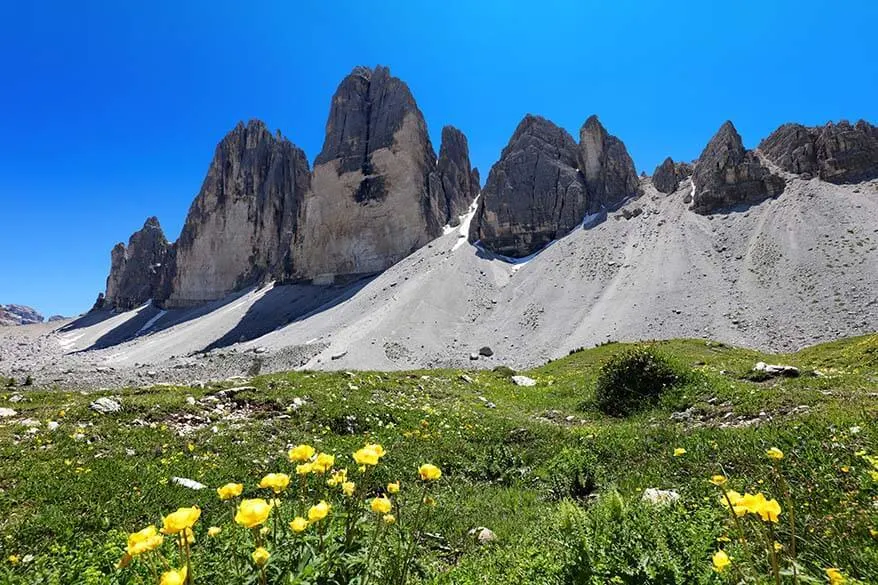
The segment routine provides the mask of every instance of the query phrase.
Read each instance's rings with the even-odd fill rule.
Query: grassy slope
[[[116,572],[112,565],[121,555],[125,534],[182,505],[200,504],[207,520],[220,509],[212,489],[196,492],[169,483],[170,476],[183,476],[215,487],[231,480],[244,482],[250,494],[264,472],[291,470],[283,455],[291,444],[310,441],[323,450],[348,454],[368,440],[381,442],[389,452],[381,479],[411,480],[415,465],[428,460],[442,467],[444,476],[432,529],[432,551],[421,558],[421,577],[441,583],[559,583],[565,581],[674,582],[682,577],[624,575],[618,566],[637,563],[682,566],[690,582],[713,582],[708,557],[727,528],[707,477],[723,469],[736,489],[772,490],[763,451],[776,445],[788,453],[784,464],[798,504],[800,532],[806,534],[799,559],[810,573],[835,565],[866,582],[878,582],[878,555],[869,528],[878,528],[875,485],[866,474],[868,465],[854,452],[878,452],[878,334],[814,347],[789,356],[769,356],[694,339],[654,343],[665,356],[698,373],[690,384],[664,399],[659,407],[626,420],[606,418],[588,405],[600,363],[626,346],[612,344],[580,352],[527,373],[539,382],[532,388],[515,387],[501,372],[468,372],[470,383],[457,370],[392,373],[294,373],[264,376],[251,381],[258,389],[237,395],[239,418],[203,420],[182,437],[178,432],[188,416],[205,417],[203,404],[187,405],[186,397],[202,398],[230,382],[205,389],[159,387],[116,391],[126,408],[118,415],[98,415],[87,404],[105,392],[26,391],[27,401],[8,405],[44,425],[30,436],[20,424],[0,424],[0,556],[34,554],[31,563],[0,567],[0,581],[29,582],[52,575],[64,583],[138,582],[131,572]],[[632,510],[627,520],[611,514],[621,536],[654,529],[638,543],[608,539],[599,555],[588,553],[593,572],[582,577],[583,551],[571,545],[571,524],[604,521],[602,508],[584,499],[575,508],[550,496],[565,468],[558,461],[571,452],[588,455],[588,472],[600,493],[618,492]],[[825,375],[756,383],[740,379],[759,359],[818,369]],[[637,511],[636,501],[647,486],[679,490],[683,502],[673,510],[658,514]],[[465,535],[474,526],[490,526],[499,540],[484,547]],[[701,422],[671,423],[669,413],[690,407]],[[759,416],[756,425],[720,429],[720,423]],[[588,547],[601,546],[603,535],[591,532]],[[62,423],[56,432],[45,430],[48,419]],[[684,457],[672,457],[676,446],[688,450]],[[304,406],[293,408],[294,398],[306,398]]]

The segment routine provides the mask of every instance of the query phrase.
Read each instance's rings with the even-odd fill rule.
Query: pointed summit
[[[607,132],[596,115],[591,115],[580,129],[579,160],[579,167],[584,175],[593,211],[597,211],[601,206],[610,208],[614,207],[626,199],[641,194],[640,183],[632,160],[623,142]]]
[[[442,191],[444,198],[444,206],[445,222],[453,226],[459,224],[459,217],[465,213],[478,194],[480,189],[477,171],[471,167],[467,138],[461,131],[452,126],[445,126],[442,131],[442,137],[437,170],[441,181]]]
[[[119,310],[126,310],[134,308],[155,297],[161,277],[162,267],[166,259],[169,245],[156,217],[150,217],[144,222],[143,227],[130,237],[127,247],[121,242],[115,245],[111,253],[111,269],[107,280],[104,306],[110,306]]]

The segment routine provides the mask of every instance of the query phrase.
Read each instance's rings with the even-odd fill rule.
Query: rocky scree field
[[[0,423],[0,581],[7,583],[155,583],[149,564],[137,557],[125,566],[126,537],[181,507],[199,506],[201,516],[193,527],[191,578],[195,583],[260,582],[247,530],[231,522],[231,508],[214,489],[229,482],[241,482],[244,498],[273,498],[273,492],[257,487],[266,473],[283,472],[294,477],[280,514],[292,514],[300,479],[286,452],[302,442],[333,455],[366,499],[388,495],[394,504],[422,494],[417,468],[428,461],[443,471],[431,487],[407,582],[443,584],[511,583],[773,583],[775,561],[782,583],[806,583],[878,583],[878,471],[875,467],[878,402],[878,335],[823,344],[788,355],[767,355],[700,339],[637,344],[662,358],[679,374],[679,383],[665,390],[657,401],[626,417],[609,417],[596,408],[595,387],[602,365],[635,345],[608,343],[518,374],[502,366],[492,371],[432,370],[401,372],[301,372],[276,374],[194,388],[177,386],[73,392],[9,388],[3,393]],[[762,495],[781,506],[777,522],[762,521],[756,512],[733,518],[723,497],[724,491]],[[363,477],[350,454],[377,442],[386,451],[379,465]],[[378,576],[395,563],[393,548],[377,547],[369,558]],[[276,583],[341,583],[307,570]],[[796,366],[799,376],[788,377],[754,369],[759,362]],[[269,546],[268,570],[283,560],[284,551]],[[335,489],[321,486],[326,476],[312,478],[315,497]],[[302,546],[317,547],[318,532],[305,533]],[[772,530],[774,556],[766,554],[764,531]],[[164,555],[175,559],[172,537],[165,537]],[[399,494],[386,495],[386,483],[400,482]],[[329,521],[343,522],[343,509],[334,507]],[[349,554],[353,567],[367,554],[362,550]],[[766,456],[770,449],[780,449],[783,460]]]

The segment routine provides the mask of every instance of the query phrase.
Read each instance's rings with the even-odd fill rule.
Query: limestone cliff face
[[[441,181],[442,196],[440,203],[443,208],[446,223],[455,226],[459,224],[459,216],[464,215],[480,191],[478,171],[471,167],[468,144],[466,137],[461,131],[452,126],[445,126],[442,131],[442,138],[438,163],[437,171]]]
[[[727,121],[709,142],[700,156],[695,166],[693,176],[694,188],[692,210],[698,213],[707,214],[741,204],[753,204],[778,195],[784,190],[785,180],[773,174],[763,165],[755,153],[745,149],[740,136],[731,122]]]
[[[130,237],[127,247],[122,243],[118,243],[111,252],[111,267],[106,286],[103,305],[120,310],[128,310],[138,306],[155,297],[169,246],[157,217],[149,217],[141,228]]]
[[[437,170],[436,156],[427,133],[426,123],[406,84],[391,75],[387,68],[378,67],[373,70],[360,67],[342,81],[333,98],[323,148],[315,161],[310,192],[305,196],[294,255],[299,261],[293,273],[299,278],[328,283],[384,270],[439,235],[447,217],[447,206]]]
[[[585,178],[586,184],[591,202],[591,211],[597,211],[602,207],[613,208],[626,199],[641,194],[641,188],[634,164],[623,142],[616,137],[609,134],[596,116],[592,114],[580,128],[580,140],[578,152],[579,167]]]
[[[294,269],[291,251],[300,206],[310,186],[308,162],[303,151],[279,135],[273,135],[261,121],[252,121],[245,125],[241,122],[218,144],[206,178],[188,213],[180,238],[175,247],[171,273],[165,273],[162,288],[166,298],[161,299],[167,307],[188,306],[219,298],[233,291],[271,275],[289,272]]]

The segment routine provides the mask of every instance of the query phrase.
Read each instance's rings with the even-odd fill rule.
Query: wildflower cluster
[[[241,483],[228,483],[215,490],[219,500],[227,504],[228,529],[219,522],[206,530],[211,540],[225,540],[226,549],[231,552],[226,574],[213,576],[242,582],[255,579],[259,584],[296,582],[308,575],[320,574],[333,582],[357,582],[367,585],[370,580],[395,585],[402,585],[407,581],[415,553],[435,501],[430,495],[430,487],[443,473],[433,464],[421,464],[412,480],[420,486],[406,495],[399,480],[377,486],[372,471],[387,454],[381,444],[367,444],[350,456],[356,465],[355,477],[346,467],[336,464],[336,455],[317,452],[311,445],[299,445],[289,450],[288,459],[294,466],[294,475],[278,472],[265,474],[255,487],[267,493],[244,498],[245,485]],[[125,554],[119,567],[126,567],[136,558],[141,559],[159,585],[192,585],[195,581],[197,559],[192,550],[201,509],[195,506],[180,509],[164,517],[161,530],[152,525],[129,535]],[[175,543],[175,553],[170,554],[169,539]]]

